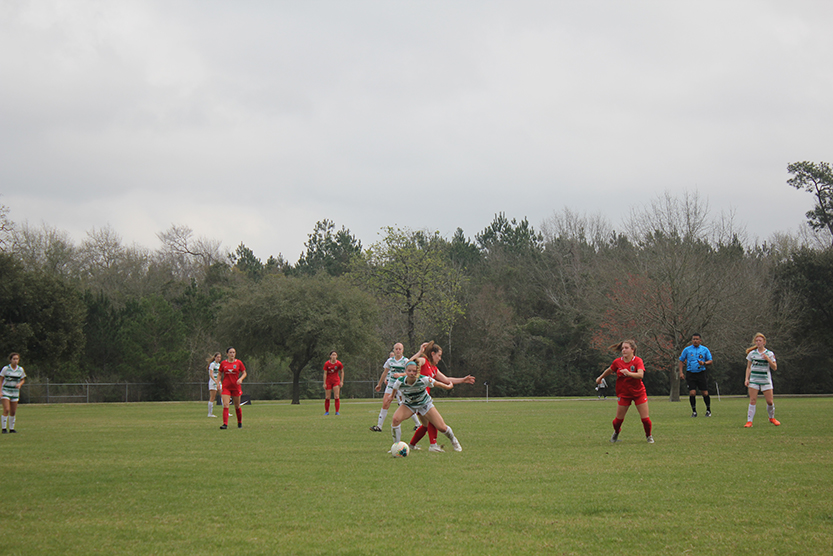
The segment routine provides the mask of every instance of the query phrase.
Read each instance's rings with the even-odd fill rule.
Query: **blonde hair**
[[[210,369],[210,367],[211,363],[215,361],[216,358],[219,354],[222,358],[222,354],[221,352],[217,352],[208,360],[207,364],[206,369]]]
[[[608,349],[620,352],[622,348],[623,344],[629,344],[632,348],[635,356],[637,349],[637,345],[635,341],[631,339],[625,339],[616,344],[609,346]]]
[[[753,345],[745,350],[747,355],[752,351],[757,349],[757,347],[754,343],[755,339],[759,337],[763,338],[764,342],[764,345],[766,345],[766,338],[764,334],[759,332],[753,336]]]

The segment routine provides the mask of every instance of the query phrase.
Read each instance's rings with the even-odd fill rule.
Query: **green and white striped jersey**
[[[425,405],[432,400],[431,396],[428,394],[427,389],[433,386],[435,381],[429,377],[420,375],[414,384],[410,385],[406,383],[407,376],[398,377],[391,386],[394,391],[400,391],[404,398],[404,404],[410,409],[418,408]]]
[[[759,353],[757,349],[750,352],[747,356],[747,360],[751,362],[749,383],[752,384],[766,385],[771,383],[771,377],[769,363],[763,354]],[[765,349],[765,353],[774,361],[776,360],[773,352]]]
[[[19,366],[15,369],[12,369],[11,366],[7,365],[0,372],[0,376],[3,380],[2,393],[5,396],[19,396],[19,384],[26,376],[23,367]]]

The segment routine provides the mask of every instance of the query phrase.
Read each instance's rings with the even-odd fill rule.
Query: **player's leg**
[[[450,440],[455,451],[462,451],[462,447],[452,431],[451,427],[446,425],[442,417],[435,407],[431,407],[425,414],[425,416],[428,420],[430,424],[434,426],[436,430],[444,434]]]
[[[332,388],[325,388],[325,415],[329,415],[330,401],[332,392]]]
[[[748,428],[752,427],[752,423],[756,412],[756,405],[758,394],[758,387],[748,386],[749,401],[747,421],[744,427]]]
[[[771,423],[777,426],[781,424],[775,417],[774,399],[773,396],[774,390],[771,388],[768,389],[763,391],[764,396],[767,404],[767,409],[769,420]],[[12,428],[13,426],[13,420],[12,422]]]
[[[647,398],[640,399],[636,407],[641,419],[645,433],[648,442],[653,443],[652,432],[652,423],[649,416],[649,412]]]
[[[208,417],[217,417],[213,413],[213,409],[216,398],[217,393],[216,389],[211,389],[209,390],[208,413]]]
[[[236,419],[237,417],[238,428],[242,428],[242,409],[240,405],[241,395],[239,390],[233,398],[235,409]]]
[[[413,410],[404,405],[400,405],[394,413],[392,420],[392,436],[395,443],[401,441],[401,423],[413,414]]]
[[[612,423],[613,424],[614,432],[611,438],[611,442],[617,442],[618,438],[624,418],[630,406],[631,402],[631,398],[618,398],[616,415]]]
[[[370,429],[376,432],[381,432],[383,424],[385,420],[393,398],[393,390],[389,387],[387,387],[384,394],[383,399],[382,407],[379,414],[376,425]]]
[[[339,385],[335,385],[334,387],[333,385],[333,392],[335,403],[335,414],[339,416],[340,406],[340,387]]]
[[[4,397],[0,400],[2,403],[2,417],[0,417],[0,422],[2,425],[2,433],[7,433],[7,424],[10,408],[10,403],[9,399]]]
[[[231,397],[230,391],[224,388],[222,395],[223,407],[223,424],[220,428],[227,428],[229,417],[229,408]]]
[[[16,432],[15,428],[16,416],[16,412],[18,404],[18,400],[10,400],[9,421],[9,432]]]

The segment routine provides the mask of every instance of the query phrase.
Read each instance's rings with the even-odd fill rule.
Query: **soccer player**
[[[701,336],[698,332],[692,335],[691,344],[684,349],[679,359],[679,369],[680,380],[685,379],[689,389],[689,398],[692,411],[692,417],[697,417],[696,404],[696,394],[697,388],[701,391],[706,408],[705,417],[711,417],[710,400],[707,383],[706,366],[714,363],[709,349],[701,344]],[[685,375],[683,371],[684,363],[686,368]]]
[[[417,365],[421,375],[434,379],[439,382],[451,386],[464,383],[474,384],[475,376],[468,375],[464,378],[448,377],[438,370],[437,365],[442,357],[442,348],[432,341],[422,344],[419,352],[410,358],[409,365]],[[437,444],[437,428],[429,421],[423,419],[423,423],[415,432],[410,442],[411,449],[418,449],[417,444],[427,433],[429,437],[429,452],[444,452],[443,448]]]
[[[652,432],[652,423],[649,417],[646,391],[643,380],[645,369],[642,359],[635,355],[637,347],[633,340],[624,340],[618,344],[610,346],[611,350],[621,351],[621,357],[617,358],[596,380],[597,385],[608,375],[615,373],[617,378],[615,387],[618,400],[616,416],[613,422],[614,432],[610,440],[614,443],[619,441],[619,435],[624,418],[632,402],[635,404],[641,419],[648,443],[654,443]]]
[[[386,387],[384,393],[382,407],[378,417],[377,424],[371,427],[370,430],[376,432],[381,432],[383,424],[394,396],[394,392],[392,388],[392,382],[397,378],[404,375],[406,365],[409,360],[403,356],[404,348],[403,343],[396,343],[394,346],[389,358],[383,365],[383,371],[375,390],[377,392],[381,391],[382,384],[386,382]],[[412,416],[417,427],[421,425],[415,413]],[[398,396],[401,406],[402,400],[401,395]]]
[[[329,415],[330,402],[331,394],[335,396],[335,414],[339,416],[340,406],[340,389],[344,383],[344,369],[343,364],[339,361],[337,352],[334,350],[330,352],[328,361],[325,362],[323,378],[325,393],[325,415]]]
[[[758,392],[763,392],[767,406],[769,421],[778,427],[781,423],[774,417],[773,387],[771,374],[770,370],[777,370],[777,365],[774,353],[766,348],[766,337],[761,333],[757,333],[753,339],[754,345],[746,350],[747,365],[744,384],[748,387],[749,401],[747,421],[743,427],[751,429],[756,411]]]
[[[393,384],[393,389],[403,394],[404,402],[396,411],[392,419],[392,435],[395,442],[399,442],[401,438],[401,422],[408,418],[415,413],[421,415],[439,431],[446,435],[450,440],[455,451],[462,452],[462,447],[452,431],[451,427],[446,425],[442,417],[433,405],[433,401],[428,392],[428,388],[435,386],[448,390],[452,389],[453,385],[436,381],[430,377],[420,375],[417,365],[411,364],[406,367],[405,376],[396,379]]]
[[[219,374],[220,363],[222,359],[222,353],[216,352],[213,357],[207,368],[209,378],[208,382],[208,386],[210,398],[208,402],[208,417],[217,417],[213,413],[213,409],[217,392],[220,387]]]
[[[23,368],[19,366],[20,356],[18,353],[14,352],[9,355],[9,365],[3,367],[0,371],[0,401],[2,401],[2,418],[0,418],[0,423],[2,423],[2,433],[15,433],[16,412],[19,399],[20,388],[25,382],[26,375]]]
[[[227,349],[227,359],[221,362],[219,368],[219,373],[222,378],[223,422],[219,429],[228,429],[229,411],[230,400],[233,400],[238,424],[238,428],[242,428],[242,410],[240,406],[240,398],[242,394],[242,381],[246,378],[247,374],[245,367],[242,361],[236,359],[236,352],[235,348],[231,347]]]

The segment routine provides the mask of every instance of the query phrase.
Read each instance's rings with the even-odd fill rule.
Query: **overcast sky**
[[[715,213],[733,209],[751,237],[766,239],[774,232],[798,230],[813,198],[786,185],[788,162],[833,160],[833,2],[779,1],[415,1],[91,1],[0,1],[0,203],[9,207],[11,220],[64,229],[79,243],[90,229],[110,225],[126,242],[157,248],[156,234],[174,224],[191,226],[196,235],[221,240],[228,251],[245,242],[262,260],[279,253],[294,264],[316,221],[327,218],[350,229],[366,246],[378,240],[381,226],[428,228],[450,236],[458,226],[471,238],[501,213],[539,226],[561,209],[606,216],[617,229],[632,207],[643,206],[665,191],[698,191]]]

